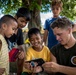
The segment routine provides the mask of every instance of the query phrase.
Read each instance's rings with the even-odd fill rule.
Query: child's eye
[[[20,21],[23,22],[25,21]]]

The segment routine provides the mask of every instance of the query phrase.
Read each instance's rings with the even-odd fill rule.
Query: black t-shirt
[[[9,38],[6,38],[6,40],[8,44],[9,50],[10,50],[17,44],[18,45],[22,45],[24,43],[23,38],[23,36],[22,29],[19,28],[17,32],[18,33],[13,35]]]
[[[76,44],[72,47],[68,49],[66,49],[63,45],[59,44],[55,46],[51,49],[51,51],[56,58],[58,64],[66,66],[75,67],[76,67]],[[55,74],[58,75],[64,75],[66,74],[57,73],[59,74]]]

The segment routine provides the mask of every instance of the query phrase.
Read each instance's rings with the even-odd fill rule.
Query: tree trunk
[[[29,29],[33,27],[37,27],[37,28],[41,29],[41,22],[40,13],[40,9],[37,9],[37,7],[34,7],[31,11],[31,19],[28,25],[28,27]],[[22,0],[23,4],[24,7],[28,7],[29,10],[30,8],[30,6],[33,7],[31,6],[32,4],[34,0]],[[36,0],[38,5],[39,5],[40,8],[41,6],[42,1],[40,0]]]

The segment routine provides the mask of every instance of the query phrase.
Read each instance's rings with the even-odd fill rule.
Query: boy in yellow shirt
[[[43,45],[43,40],[39,29],[36,28],[32,28],[28,31],[28,37],[31,44],[31,46],[28,49],[26,53],[25,61],[30,61],[31,60],[42,58],[45,62],[48,62],[51,61],[52,59],[51,59],[53,57],[49,49],[48,49],[49,48]],[[31,66],[30,63],[27,62],[24,62],[23,72],[22,75],[31,75],[33,71],[31,71],[31,68],[30,69]],[[27,71],[26,69],[28,69]],[[26,69],[25,68],[26,68]],[[30,70],[30,71],[29,71]]]

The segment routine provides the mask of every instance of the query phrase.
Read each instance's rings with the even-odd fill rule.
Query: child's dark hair
[[[5,16],[1,17],[0,22],[0,29],[3,23],[10,24],[11,19],[12,20],[17,22],[17,21],[13,16],[9,15],[3,15]]]
[[[59,18],[56,20],[51,24],[51,28],[54,29],[56,27],[64,29],[70,28],[68,27],[72,28],[72,22],[68,19],[65,17],[61,18]]]
[[[27,22],[28,21],[31,19],[31,15],[29,9],[25,8],[26,7],[23,7],[19,8],[16,14],[17,18],[21,17],[25,17]]]
[[[62,9],[63,4],[61,0],[52,0],[51,8],[52,7],[56,5],[60,7]]]
[[[28,38],[29,38],[34,34],[40,34],[41,36],[40,30],[37,28],[31,28],[28,32]]]

